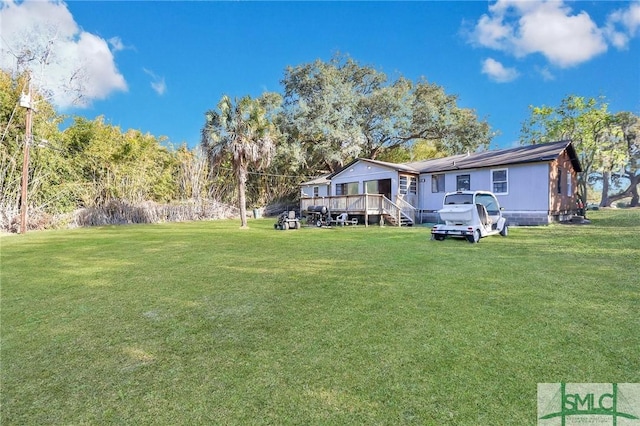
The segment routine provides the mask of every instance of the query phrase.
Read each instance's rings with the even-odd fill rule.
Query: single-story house
[[[458,155],[442,158],[398,164],[360,158],[353,161],[337,172],[301,184],[301,212],[310,206],[326,205],[336,214],[345,212],[362,217],[364,223],[389,223],[395,225],[411,225],[415,223],[435,222],[439,220],[437,212],[441,207],[445,193],[460,190],[487,190],[496,194],[510,225],[539,225],[569,218],[577,213],[577,175],[582,169],[571,140],[550,143],[522,146],[514,148]]]
[[[331,173],[327,173],[318,177],[300,184],[301,193],[301,197],[325,197],[331,195],[330,189],[331,182],[329,178],[330,174]]]

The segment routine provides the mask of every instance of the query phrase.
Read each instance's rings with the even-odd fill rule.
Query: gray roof
[[[513,164],[547,162],[555,160],[566,150],[576,172],[583,172],[571,140],[523,146],[513,148],[457,155],[441,158],[405,163],[392,163],[362,158],[355,159],[338,171],[331,173],[301,184],[304,185],[326,183],[333,177],[357,162],[362,161],[383,166],[398,171],[417,174],[422,173],[436,173],[457,170],[496,167]]]
[[[329,184],[330,180],[329,179],[330,173],[326,173],[326,174],[320,176],[305,182],[300,183],[299,185],[316,185]]]
[[[514,148],[458,155],[442,158],[409,163],[405,163],[405,165],[422,173],[426,173],[441,172],[464,169],[470,169],[492,167],[514,164],[541,162],[546,162],[556,160],[566,149],[574,168],[578,172],[583,171],[574,149],[570,141],[555,142],[533,145],[522,146]]]

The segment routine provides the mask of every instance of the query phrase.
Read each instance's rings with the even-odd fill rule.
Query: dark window
[[[466,174],[467,175],[457,175],[456,178],[456,189],[457,191],[470,190],[470,175]]]
[[[319,188],[318,186],[314,186],[313,189],[313,195],[314,197],[318,197],[319,195]]]
[[[358,189],[359,185],[358,182],[354,182],[350,183],[346,183],[338,184],[336,186],[336,195],[347,195],[358,194]]]
[[[432,193],[445,192],[445,175],[443,174],[439,174],[435,175],[432,175],[431,179],[432,189]]]
[[[558,167],[557,174],[557,192],[558,194],[562,194],[562,168],[560,167]]]
[[[446,196],[445,203],[446,205],[461,204],[473,204],[473,194],[448,194],[450,195]]]

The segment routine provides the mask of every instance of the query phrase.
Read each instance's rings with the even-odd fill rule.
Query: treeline
[[[158,220],[158,214],[140,215],[140,208],[144,205],[150,212],[158,206],[175,205],[175,212],[165,209],[161,219],[168,220],[192,219],[207,216],[228,215],[231,211],[223,205],[233,198],[233,192],[228,186],[229,174],[225,169],[211,170],[197,148],[192,150],[184,146],[173,149],[163,139],[135,130],[123,130],[106,122],[102,116],[90,121],[81,117],[75,117],[61,129],[65,117],[57,113],[48,102],[35,91],[34,102],[38,110],[33,116],[33,137],[29,146],[28,191],[28,229],[40,229],[74,223],[80,225],[147,221]],[[14,77],[3,71],[0,75],[0,126],[3,133],[0,148],[0,217],[2,230],[16,232],[20,221],[22,171],[25,143],[26,109],[18,106],[21,94],[25,92],[27,74]],[[219,210],[211,207],[217,203],[221,204]]]
[[[457,96],[446,93],[442,87],[424,80],[413,82],[402,77],[390,81],[384,73],[339,55],[328,62],[319,61],[286,68],[282,82],[284,93],[265,93],[259,98],[211,100],[212,110],[203,112],[202,142],[196,147],[175,146],[164,138],[115,126],[103,118],[63,117],[37,90],[34,94],[33,126],[28,173],[28,229],[41,229],[55,226],[204,219],[237,215],[241,197],[249,209],[279,202],[285,205],[295,203],[300,183],[327,172],[331,173],[358,156],[392,162],[416,161],[488,148],[494,134],[486,120],[479,119],[473,110],[457,106]],[[577,140],[582,162],[587,165],[582,196],[586,198],[586,184],[605,186],[602,199],[608,202],[627,196],[637,203],[639,153],[637,140],[638,117],[629,113],[609,114],[605,104],[571,96],[559,108],[532,108],[532,118],[523,125],[522,144],[569,138]],[[27,73],[0,73],[0,229],[15,232],[20,224],[22,163],[25,147],[25,108],[20,107],[20,96],[27,91]],[[269,132],[269,162],[253,161],[245,166],[234,151],[239,146],[228,132],[255,133],[251,123],[258,123]],[[219,110],[223,105],[237,110]],[[256,117],[243,117],[258,111]],[[258,147],[249,143],[245,148]]]
[[[261,98],[267,107],[267,118],[274,129],[275,152],[267,168],[249,168],[246,183],[246,202],[249,209],[283,200],[284,204],[296,201],[299,183],[338,168],[357,156],[396,161],[434,157],[487,147],[491,139],[489,124],[478,119],[473,111],[458,107],[455,96],[446,94],[440,86],[424,81],[414,83],[402,77],[392,82],[382,73],[346,57],[337,57],[328,62],[317,61],[286,69],[283,81],[284,94],[265,93]],[[34,115],[28,174],[28,229],[40,229],[74,223],[78,225],[140,221],[193,219],[232,214],[239,198],[232,153],[213,162],[205,144],[192,148],[183,145],[176,147],[163,138],[133,130],[125,130],[111,124],[103,117],[92,119],[62,116],[36,90],[33,100],[38,109]],[[5,231],[16,231],[20,222],[22,161],[25,147],[25,109],[19,106],[20,95],[27,91],[27,73],[14,74],[0,71],[0,127],[2,134],[0,149],[0,227]]]

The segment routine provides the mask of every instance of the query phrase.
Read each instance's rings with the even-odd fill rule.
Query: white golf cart
[[[493,193],[486,191],[460,191],[445,194],[443,208],[437,212],[445,223],[436,225],[431,229],[432,239],[442,241],[448,236],[465,238],[471,243],[476,243],[483,237],[499,234],[506,237],[508,233],[508,227],[497,199]]]

